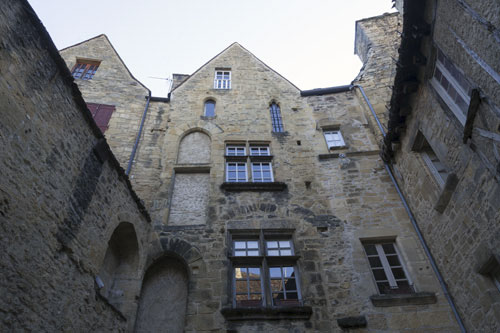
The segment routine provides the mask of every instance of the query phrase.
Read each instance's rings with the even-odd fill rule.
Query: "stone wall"
[[[500,136],[499,132],[500,116],[500,86],[498,76],[499,69],[498,55],[500,51],[498,36],[500,17],[498,13],[498,3],[494,1],[473,2],[439,1],[436,7],[429,1],[425,10],[427,23],[432,24],[433,34],[422,39],[422,53],[428,60],[427,65],[422,67],[419,74],[420,89],[410,98],[412,113],[406,120],[406,131],[401,140],[401,148],[395,152],[394,169],[408,201],[447,285],[468,331],[491,332],[500,330],[500,293],[492,278],[483,268],[492,256],[499,255],[500,243],[500,153]],[[431,84],[438,47],[475,88],[479,88],[481,100],[475,116],[468,121],[472,135],[463,142],[466,129],[439,95]],[[415,145],[419,131],[424,136],[453,180],[441,187]]]
[[[132,172],[135,188],[146,201],[163,244],[189,244],[188,254],[195,250],[200,255],[188,260],[190,274],[185,331],[192,332],[228,330],[245,331],[341,331],[335,319],[364,315],[369,330],[397,330],[408,328],[419,330],[456,330],[456,324],[412,228],[407,215],[378,155],[378,146],[362,106],[363,101],[352,91],[342,93],[302,98],[299,90],[238,44],[233,44],[172,91],[169,103],[152,103],[145,127],[145,135],[138,151],[137,162]],[[232,278],[231,239],[235,237],[259,237],[260,231],[265,235],[276,233],[291,236],[298,259],[296,265],[304,305],[287,312],[274,312],[263,308],[256,312],[233,309]],[[417,291],[431,293],[431,303],[423,305],[394,304],[388,307],[375,306],[369,297],[377,293],[361,241],[389,238],[395,241]],[[236,192],[225,184],[225,143],[249,144],[254,143],[269,144],[275,182],[286,186],[257,191],[243,183]],[[201,168],[208,174],[207,211],[202,225],[188,225],[191,219],[182,214],[172,218],[175,206],[178,177],[197,173]],[[209,134],[211,142],[209,163],[197,164],[192,161],[186,164],[178,162],[181,139],[195,130]],[[232,68],[232,90],[216,90],[212,87],[215,68]],[[342,132],[346,145],[337,150],[328,150],[323,131],[334,128]],[[272,133],[269,108],[271,101],[279,104],[285,129],[283,133]],[[203,104],[207,97],[217,102],[215,118],[203,117]],[[183,189],[194,196],[189,185]]]
[[[90,59],[99,62],[99,67],[91,80],[75,79],[86,102],[99,104],[114,105],[116,109],[109,122],[109,127],[106,131],[105,135],[110,146],[123,167],[126,168],[138,133],[142,115],[146,105],[146,97],[150,91],[141,83],[133,77],[108,39],[105,35],[100,35],[84,42],[59,50],[69,69],[73,68],[78,59]]]
[[[0,3],[0,32],[2,39],[0,50],[0,171],[0,229],[1,241],[0,325],[2,331],[126,331],[133,322],[146,254],[150,241],[150,229],[149,218],[91,116],[69,72],[47,33],[25,0]],[[135,239],[136,255],[113,254],[112,234],[119,239],[126,234],[126,239]],[[127,264],[128,257],[136,269],[129,272],[126,285],[120,278],[122,263]],[[107,281],[114,281],[121,285],[114,298],[100,291],[111,290]],[[100,274],[105,282],[104,289],[100,290],[94,279]]]
[[[398,12],[360,20],[356,22],[355,52],[360,58],[363,63],[363,66],[353,83],[362,86],[374,109],[383,127],[387,132],[388,114],[388,105],[392,92],[392,88],[396,71],[396,60],[398,56],[398,48],[401,42],[400,34],[402,30],[402,15]],[[381,142],[382,136],[372,115],[367,106],[363,106],[367,115],[370,124],[377,139],[377,142]],[[357,90],[358,97],[362,99],[362,94]]]

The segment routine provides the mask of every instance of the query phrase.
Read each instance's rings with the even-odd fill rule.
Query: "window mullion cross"
[[[391,288],[397,288],[398,286],[396,281],[392,273],[392,271],[382,246],[382,244],[376,244],[375,247],[377,251],[379,257],[388,280],[389,284]]]

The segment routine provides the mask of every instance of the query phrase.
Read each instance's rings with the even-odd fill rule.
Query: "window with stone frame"
[[[433,177],[438,184],[440,188],[444,188],[447,179],[449,175],[449,171],[445,165],[437,155],[423,134],[419,130],[418,132],[413,146],[413,150],[418,151],[431,174],[433,175]]]
[[[98,68],[100,63],[99,61],[85,60],[77,60],[77,62],[73,68],[72,71],[72,75],[75,79],[90,80],[92,79]]]
[[[327,130],[323,132],[328,149],[340,148],[345,146],[345,143],[340,130],[338,129],[336,130]]]
[[[402,262],[395,243],[392,241],[381,241],[379,242],[363,242],[365,253],[368,259],[372,274],[379,293],[382,294],[407,294],[414,293],[415,291]]]
[[[472,86],[467,79],[461,70],[452,63],[444,54],[440,49],[437,49],[437,57],[433,76],[430,82],[436,91],[449,108],[460,122],[464,125],[466,121],[468,109],[471,98]]]
[[[221,69],[216,69],[215,73],[214,84],[214,89],[231,89],[231,71],[226,69],[225,70]]]
[[[280,107],[277,103],[273,102],[270,105],[270,112],[272,127],[272,131],[275,132],[284,132],[284,130]]]
[[[272,160],[273,156],[270,153],[269,145],[260,143],[256,144],[250,143],[247,148],[247,143],[242,144],[227,144],[225,152],[226,166],[226,182],[274,182],[272,166]],[[248,148],[250,155],[246,154]]]
[[[230,256],[232,275],[232,307],[265,307],[288,306],[298,306],[302,304],[296,263],[299,257],[295,256],[291,235],[277,234],[267,234],[262,231],[258,234],[232,234]]]
[[[204,116],[207,117],[214,117],[215,115],[215,109],[216,103],[214,100],[210,99],[208,100],[206,100],[204,104]]]

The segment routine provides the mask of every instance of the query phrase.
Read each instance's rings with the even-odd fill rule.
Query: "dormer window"
[[[231,89],[231,71],[227,70],[216,70],[215,73],[214,85],[214,89]]]
[[[73,66],[72,75],[75,79],[90,80],[92,79],[98,68],[100,63],[98,61],[82,60],[78,60],[74,67]]]

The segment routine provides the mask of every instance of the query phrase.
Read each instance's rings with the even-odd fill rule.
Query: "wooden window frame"
[[[261,230],[259,234],[245,235],[230,235],[230,239],[231,248],[229,249],[231,266],[232,282],[231,290],[233,308],[256,307],[270,307],[299,306],[303,305],[297,261],[299,257],[295,255],[292,236],[289,234],[276,236],[277,234],[267,235]],[[237,294],[236,285],[237,280],[236,275],[236,268],[247,267],[260,268],[260,275],[262,296],[260,303],[249,299],[248,302],[238,302],[236,298]],[[258,246],[259,256],[251,255],[244,256],[236,255],[236,242],[247,242],[250,241],[258,241]],[[291,255],[268,255],[267,243],[277,241],[288,241],[290,246],[285,248],[291,251]],[[280,267],[283,289],[279,292],[273,292],[273,287],[272,280],[279,280],[271,277],[271,268],[276,268]],[[291,290],[287,292],[285,285],[286,276],[283,275],[283,267],[289,267],[293,269],[293,280],[295,280],[295,290]],[[278,294],[283,292],[283,300],[276,302],[273,298],[273,294]],[[288,299],[289,294],[297,293],[297,299]]]
[[[87,60],[77,60],[71,72],[73,77],[73,78],[77,79],[86,80],[91,80],[95,74],[99,67],[100,63],[99,61]]]

